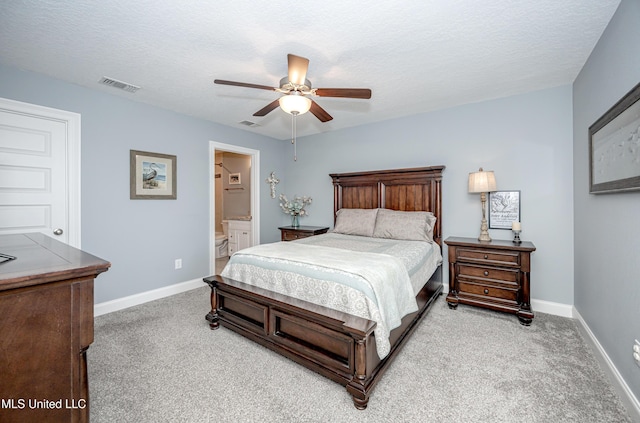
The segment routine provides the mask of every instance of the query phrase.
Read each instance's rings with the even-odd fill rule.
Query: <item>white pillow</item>
[[[380,238],[387,238],[403,240],[415,240],[433,242],[433,230],[436,222],[436,218],[431,212],[415,211],[398,211],[386,209],[379,209],[376,220],[373,236]]]
[[[336,215],[336,222],[332,232],[351,235],[372,236],[374,231],[378,209],[352,209],[344,208],[339,210]]]

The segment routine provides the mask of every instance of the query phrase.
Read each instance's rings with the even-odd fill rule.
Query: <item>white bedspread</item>
[[[390,352],[389,332],[399,326],[404,315],[417,311],[415,296],[406,265],[402,260],[391,255],[329,247],[301,242],[280,242],[252,247],[236,252],[220,275],[236,280],[353,315],[369,319],[378,323],[375,330],[377,351],[381,359]],[[335,235],[327,234],[328,240],[335,242]]]

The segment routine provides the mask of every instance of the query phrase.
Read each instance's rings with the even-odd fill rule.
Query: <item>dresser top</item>
[[[536,249],[535,245],[531,242],[527,241],[522,241],[519,245],[509,240],[493,240],[488,242],[484,241],[480,241],[476,238],[458,237],[450,237],[445,240],[445,244],[455,246],[480,247],[484,247],[496,249],[501,249],[521,251],[535,251]]]
[[[0,291],[70,279],[96,275],[105,271],[111,266],[109,262],[39,233],[32,233],[28,234],[0,235],[0,253],[16,257],[16,259],[0,263]]]

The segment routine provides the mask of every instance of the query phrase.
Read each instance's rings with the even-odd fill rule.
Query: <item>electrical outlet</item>
[[[633,348],[633,356],[635,361],[638,366],[640,366],[640,341],[636,339]]]
[[[176,259],[175,262],[175,267],[176,271],[177,269],[181,269],[182,267],[182,259]]]

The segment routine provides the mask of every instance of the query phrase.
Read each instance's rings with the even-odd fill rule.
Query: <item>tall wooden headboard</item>
[[[330,174],[334,187],[334,224],[337,211],[343,208],[384,208],[405,211],[430,211],[438,218],[434,230],[434,240],[442,247],[442,210],[441,191],[442,173],[446,166],[432,166],[429,167]]]

